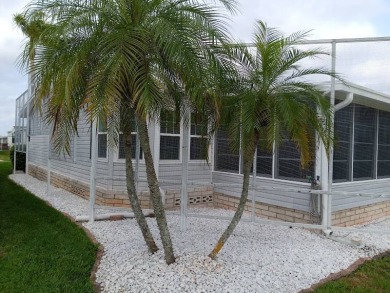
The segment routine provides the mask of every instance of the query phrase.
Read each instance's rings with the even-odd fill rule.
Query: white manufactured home
[[[335,126],[336,143],[334,149],[333,162],[329,161],[320,145],[316,149],[315,159],[308,170],[301,170],[299,153],[291,141],[286,140],[271,152],[257,151],[254,161],[249,202],[246,208],[250,212],[252,201],[257,215],[266,219],[305,223],[317,223],[323,218],[332,219],[332,225],[347,226],[366,222],[390,215],[390,199],[388,194],[390,189],[390,96],[354,84],[336,84],[334,91],[335,101]],[[218,131],[208,149],[208,156],[202,150],[202,126],[192,121],[190,127],[184,127],[173,114],[164,113],[159,123],[150,120],[149,129],[155,166],[164,196],[166,207],[172,209],[180,206],[183,173],[188,174],[187,189],[189,206],[198,205],[232,209],[236,207],[241,193],[242,165],[240,152],[231,152],[226,134],[223,130]],[[78,135],[72,138],[70,155],[58,155],[50,146],[50,126],[45,124],[39,115],[31,110],[26,92],[22,96],[24,102],[17,104],[17,129],[21,129],[28,134],[15,134],[16,150],[26,151],[27,173],[41,180],[47,180],[49,176],[52,185],[63,188],[87,199],[90,193],[92,139],[97,141],[96,182],[96,203],[103,206],[129,206],[126,190],[124,155],[121,137],[118,147],[113,149],[108,146],[106,130],[101,126],[97,127],[96,139],[92,135],[92,123],[82,114],[78,127]],[[145,168],[142,153],[137,142],[137,134],[134,128],[133,136],[134,158],[137,186],[143,208],[151,207],[145,176]],[[182,152],[183,137],[188,137],[188,158],[184,161]],[[183,162],[188,160],[188,168],[183,169]]]

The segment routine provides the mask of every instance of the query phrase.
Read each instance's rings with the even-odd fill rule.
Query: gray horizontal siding
[[[75,154],[76,162],[81,162],[90,163],[91,141],[91,124],[88,120],[87,116],[82,112],[80,114],[80,118],[78,122],[78,135],[76,138],[76,149]]]
[[[125,165],[124,161],[118,161],[113,163],[113,178],[112,185],[113,190],[118,191],[126,191],[126,176]],[[138,192],[145,191],[143,190],[148,190],[148,187],[146,179],[146,170],[145,166],[143,162],[140,162],[139,166],[138,185]],[[135,161],[133,161],[133,165],[134,171],[136,167],[135,165]]]
[[[265,187],[272,188],[270,187],[285,188],[292,188],[306,191],[310,189],[309,185],[304,183],[271,179],[267,178],[256,178],[255,185],[255,192],[256,200],[268,204],[294,209],[307,212],[311,211],[310,204],[310,194],[297,192],[274,190],[266,190],[262,191],[260,190]],[[243,177],[242,175],[229,173],[217,172],[213,172],[213,183],[215,183],[214,191],[220,193],[236,197],[240,197],[242,188],[241,186]],[[250,193],[248,198],[252,198]]]
[[[183,174],[182,165],[179,161],[176,163],[160,163],[159,170],[159,178],[162,186],[181,186],[182,174]],[[211,166],[206,163],[202,162],[189,162],[188,167],[188,181],[195,184],[197,183],[205,183],[203,184],[211,183],[212,179],[211,170]]]
[[[48,135],[38,135],[34,136],[30,136],[29,149],[29,162],[33,163],[36,165],[45,167],[47,166],[48,148]]]
[[[332,186],[332,191],[350,192],[354,192],[362,194],[367,193],[376,193],[380,194],[383,193],[390,194],[390,179],[382,179],[380,180],[360,181],[345,183],[340,183]],[[337,196],[332,196],[332,211],[337,211],[366,205],[373,204],[389,200],[389,198],[385,199],[378,199],[366,197]]]

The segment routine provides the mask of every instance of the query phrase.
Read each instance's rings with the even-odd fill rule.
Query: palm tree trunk
[[[134,179],[134,174],[132,162],[132,155],[131,146],[132,142],[131,131],[127,127],[123,130],[124,142],[125,157],[126,171],[126,182],[128,195],[132,208],[134,215],[141,230],[143,236],[148,248],[149,252],[154,253],[159,250],[154,240],[145,217],[142,211],[137,194]]]
[[[145,162],[147,178],[152,200],[154,211],[156,218],[157,224],[159,228],[161,238],[164,250],[165,260],[168,265],[173,263],[175,260],[172,243],[168,227],[166,218],[164,205],[162,201],[159,185],[154,167],[152,155],[149,142],[149,138],[147,125],[145,119],[141,117],[137,117],[139,137],[141,146],[143,150]]]
[[[212,251],[208,256],[214,260],[223,247],[226,242],[233,232],[240,220],[242,216],[244,209],[246,203],[248,198],[250,170],[252,165],[254,152],[250,154],[252,155],[248,155],[244,158],[243,169],[243,180],[241,197],[236,211],[229,225],[220,238]]]

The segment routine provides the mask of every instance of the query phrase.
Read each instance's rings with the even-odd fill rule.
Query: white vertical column
[[[329,160],[328,187],[328,192],[327,215],[327,228],[330,229],[332,224],[331,218],[332,214],[332,198],[331,191],[332,193],[333,173],[333,145],[331,145],[329,149]],[[331,111],[332,109],[331,116],[332,134],[334,131],[334,116],[335,94],[335,77],[331,77],[331,90],[330,95]],[[332,43],[332,61],[331,70],[334,74],[336,71],[336,43],[334,40]],[[333,136],[332,139],[333,141]]]
[[[14,155],[13,162],[14,160],[13,167],[13,174],[16,174],[16,159],[17,137],[17,130],[16,132],[17,127],[17,123],[18,107],[18,103],[19,99],[17,99],[15,105],[15,123],[13,137],[14,137],[14,141],[13,145],[14,149]]]
[[[27,115],[26,114],[27,118],[26,135],[26,162],[25,171],[26,175],[28,175],[28,171],[29,153],[29,149],[30,131],[30,120],[29,122],[30,116],[30,94],[27,99],[26,107]],[[26,177],[27,179],[27,176]]]
[[[255,212],[255,195],[256,197],[255,191],[255,187],[257,172],[257,146],[255,152],[253,159],[253,166],[252,183],[252,188],[251,192],[252,198],[252,221],[255,222],[256,213]]]
[[[96,172],[97,150],[97,122],[95,118],[92,123],[91,150],[91,160],[90,181],[90,187],[89,208],[89,222],[93,222],[95,218],[95,208],[96,186]]]
[[[139,180],[139,167],[140,149],[140,143],[139,136],[138,127],[137,125],[136,132],[136,140],[135,157],[136,162],[135,167],[135,177],[136,189],[138,192]]]
[[[181,192],[180,215],[180,227],[181,231],[185,231],[187,227],[187,216],[188,194],[187,190],[188,176],[188,172],[189,150],[190,128],[190,115],[186,108],[184,115],[183,131],[182,152],[182,173]]]
[[[48,154],[47,161],[48,159],[47,166],[47,188],[46,192],[48,196],[50,193],[51,175],[51,134],[53,130],[51,129],[49,129],[48,140]]]

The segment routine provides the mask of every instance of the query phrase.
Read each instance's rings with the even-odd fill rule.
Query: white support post
[[[19,99],[17,99],[15,105],[15,118],[14,135],[13,133],[14,139],[14,143],[13,145],[14,149],[13,166],[13,173],[15,176],[16,172],[16,158],[17,140],[17,124],[18,106]]]
[[[333,173],[333,146],[331,146],[329,150],[329,162],[328,189],[328,196],[327,217],[327,221],[326,226],[327,224],[328,229],[331,229],[332,223],[332,196],[331,191],[332,193]],[[331,111],[331,118],[332,132],[333,134],[334,128],[334,120],[335,98],[335,77],[331,77],[331,85],[330,100],[332,113]],[[334,40],[332,43],[332,59],[331,70],[334,74],[336,71],[336,43]],[[333,141],[333,136],[332,139]]]
[[[186,108],[184,115],[183,131],[182,160],[182,173],[181,192],[180,215],[180,227],[181,231],[185,231],[187,228],[187,215],[188,195],[187,191],[188,175],[189,148],[190,130],[190,116]]]
[[[91,129],[92,133],[91,140],[91,160],[90,181],[90,186],[89,207],[89,220],[90,222],[94,222],[95,218],[95,208],[96,186],[96,172],[97,150],[97,122],[94,118]]]
[[[136,162],[135,167],[135,177],[136,189],[138,192],[139,178],[139,167],[140,149],[140,145],[139,136],[138,127],[137,125],[136,140],[135,158]]]
[[[329,184],[329,178],[328,180],[329,172],[328,168],[329,166],[329,162],[325,147],[323,142],[321,140],[320,145],[320,159],[321,163],[320,166],[321,170],[320,174],[321,189],[322,189],[324,193],[322,193],[321,198],[321,225],[323,226],[327,226],[328,220],[328,210],[329,194],[328,196],[329,187],[328,182]]]
[[[30,129],[30,120],[29,122],[30,116],[30,94],[27,98],[26,109],[27,113],[27,117],[26,136],[26,159],[25,174],[28,175],[28,171],[29,167],[28,168],[29,156],[29,147]],[[27,175],[26,178],[27,180]]]
[[[48,158],[47,167],[47,185],[46,194],[48,195],[50,194],[51,176],[51,131],[53,130],[50,130],[48,137],[48,155],[47,160]]]
[[[255,210],[255,195],[256,197],[255,191],[255,187],[257,172],[257,148],[256,148],[254,157],[253,158],[253,165],[252,182],[252,188],[251,192],[252,198],[252,221],[255,222],[256,213]]]

